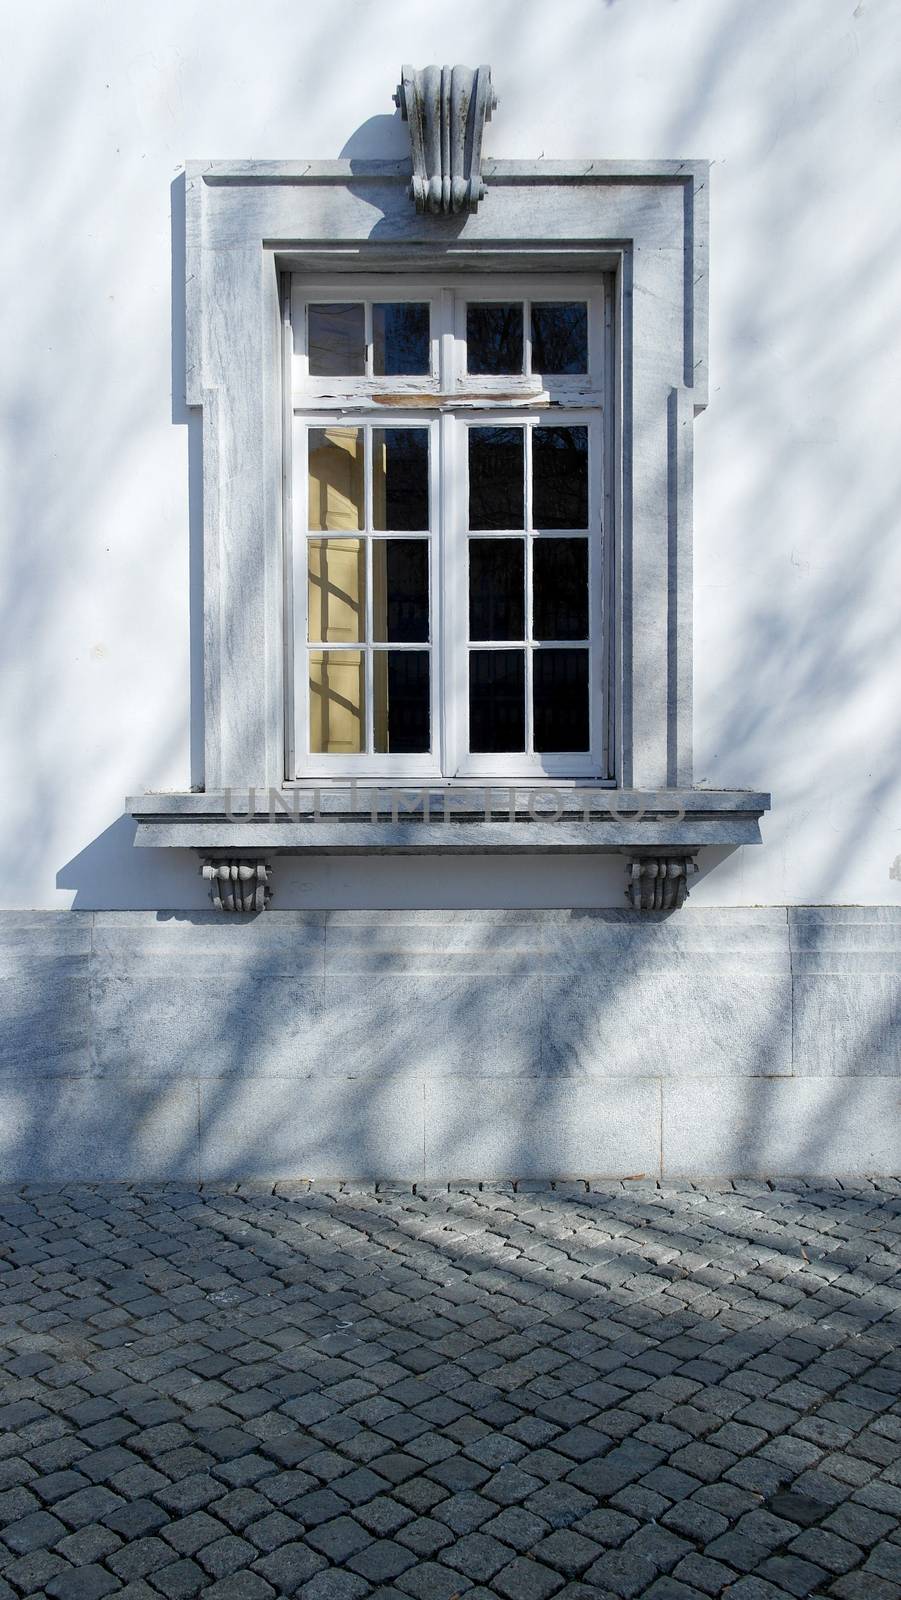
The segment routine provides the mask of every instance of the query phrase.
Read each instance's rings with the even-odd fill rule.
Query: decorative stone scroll
[[[394,99],[410,128],[413,168],[410,193],[418,213],[452,214],[476,210],[486,191],[481,176],[483,129],[498,103],[492,87],[490,66],[484,65],[474,69],[463,66],[428,66],[420,70],[404,64],[402,78]]]
[[[688,897],[688,877],[697,871],[696,859],[691,855],[636,855],[628,858],[628,885],[625,896],[635,911],[670,911],[679,909]]]
[[[269,880],[271,869],[268,863],[229,858],[204,861],[201,874],[209,882],[211,900],[217,909],[224,912],[251,913],[265,911],[272,896]]]

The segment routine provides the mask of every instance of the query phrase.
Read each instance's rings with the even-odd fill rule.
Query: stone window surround
[[[485,161],[486,198],[477,213],[458,216],[419,215],[409,201],[409,162],[188,162],[186,169],[186,400],[202,410],[204,585],[204,792],[131,798],[138,846],[193,848],[215,866],[214,900],[226,861],[237,870],[286,850],[618,850],[630,857],[628,898],[636,909],[668,910],[682,903],[698,847],[759,842],[758,818],[769,805],[768,795],[692,787],[692,420],[707,404],[708,162]],[[485,820],[484,785],[473,791],[471,814],[427,826],[371,813],[370,797],[335,792],[326,818],[298,820],[285,765],[286,539],[283,490],[286,334],[280,282],[282,272],[467,270],[613,272],[616,281],[615,656],[613,676],[616,787],[599,784],[598,801],[615,805],[616,822],[584,820],[582,804],[562,822],[537,822],[527,803],[504,821]],[[239,822],[232,816],[250,790],[284,792],[287,812],[270,821],[265,800]],[[256,895],[236,909],[261,909],[266,899]]]

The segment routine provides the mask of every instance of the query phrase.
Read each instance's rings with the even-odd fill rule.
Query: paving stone
[[[454,1536],[447,1526],[431,1518],[414,1519],[396,1531],[399,1542],[409,1549],[418,1557],[423,1559],[433,1557],[453,1542]]]
[[[533,1558],[561,1572],[567,1577],[576,1577],[585,1571],[602,1554],[602,1548],[598,1543],[569,1528],[564,1530],[555,1530],[546,1538],[533,1545],[530,1552]]]
[[[364,1580],[350,1573],[337,1571],[326,1571],[317,1575],[299,1591],[302,1600],[358,1600],[371,1593],[369,1586]]]
[[[269,1600],[276,1592],[270,1584],[258,1574],[250,1571],[241,1571],[218,1581],[208,1587],[204,1592],[205,1600]]]
[[[46,1511],[36,1510],[5,1527],[2,1534],[3,1540],[11,1550],[20,1555],[55,1545],[66,1533],[66,1527],[57,1517]]]
[[[509,1600],[547,1600],[562,1588],[563,1580],[559,1573],[535,1561],[517,1557],[494,1578],[494,1589]]]
[[[354,1571],[373,1583],[382,1583],[396,1578],[415,1564],[416,1557],[402,1545],[392,1539],[382,1539],[369,1543],[363,1550],[347,1559],[347,1563]]]
[[[101,1566],[92,1564],[67,1572],[61,1573],[49,1580],[46,1585],[46,1593],[54,1600],[102,1600],[102,1597],[120,1590],[121,1586],[117,1580]]]
[[[158,1570],[154,1576],[154,1585],[170,1600],[186,1600],[206,1589],[208,1585],[207,1573],[192,1559],[185,1557]]]
[[[413,1596],[415,1600],[456,1600],[461,1594],[469,1592],[473,1586],[464,1576],[445,1566],[430,1561],[419,1563],[398,1578],[396,1585],[404,1594]],[[357,1593],[366,1593],[364,1589]]]
[[[272,1585],[278,1594],[293,1594],[314,1575],[328,1566],[326,1558],[313,1551],[305,1542],[296,1541],[280,1546],[277,1550],[253,1563],[253,1569]]]

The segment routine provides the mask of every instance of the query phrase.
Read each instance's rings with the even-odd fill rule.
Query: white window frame
[[[327,280],[294,274],[285,287],[291,326],[289,361],[292,469],[288,562],[293,625],[288,638],[287,781],[421,778],[613,782],[609,766],[609,664],[613,647],[611,589],[613,574],[612,501],[609,491],[613,403],[612,285],[608,275],[469,274],[443,280],[399,274],[370,279],[349,274]],[[316,755],[308,747],[306,521],[306,429],[328,423],[349,427],[430,425],[430,574],[432,751],[428,756]],[[566,536],[566,530],[531,530],[531,436],[535,425],[587,425],[590,434],[589,517],[585,533],[589,554],[589,683],[590,749],[583,753],[531,753],[533,708],[531,688],[534,649],[530,615],[525,619],[527,752],[487,755],[468,751],[467,430],[474,426],[520,426],[524,428],[526,591],[530,597],[533,539]],[[427,377],[377,377],[372,374],[372,303],[386,300],[430,303],[431,371]],[[307,354],[307,307],[315,303],[363,303],[365,309],[366,376],[354,378],[310,377]],[[466,303],[492,301],[524,303],[524,374],[508,376],[473,375],[466,371]],[[588,371],[582,375],[547,375],[531,373],[531,303],[585,300],[588,313]],[[366,719],[371,722],[372,650],[362,644],[366,662]],[[380,537],[370,529],[371,469],[366,465],[366,539]],[[366,582],[367,638],[371,639],[371,586]],[[418,403],[417,410],[400,409],[405,396]]]

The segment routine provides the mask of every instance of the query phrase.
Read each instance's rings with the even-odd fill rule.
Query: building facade
[[[5,211],[17,285],[7,342],[7,787],[11,825],[0,932],[7,981],[0,1116],[3,1178],[146,1178],[672,1176],[891,1171],[900,1151],[901,790],[898,753],[897,314],[901,291],[885,198],[900,150],[890,84],[901,60],[901,27],[889,0],[825,14],[814,3],[560,6],[333,7],[164,5],[119,14],[86,0],[4,15],[14,130]]]

